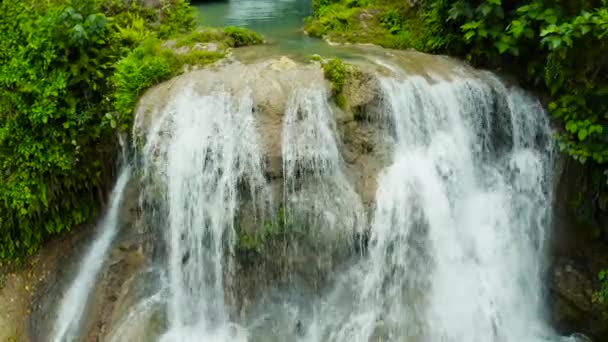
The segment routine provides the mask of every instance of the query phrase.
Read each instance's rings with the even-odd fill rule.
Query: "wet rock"
[[[584,263],[578,263],[572,260],[561,258],[555,261],[551,274],[551,279],[550,286],[554,294],[553,309],[554,320],[556,325],[563,333],[570,334],[576,332],[591,336],[600,341],[605,340],[608,336],[608,316],[606,312],[606,307],[593,302],[592,297],[597,288],[598,284],[594,281],[596,277]]]
[[[592,308],[592,296],[593,292],[592,283],[587,272],[585,272],[571,260],[562,259],[555,264],[552,275],[552,287],[563,299],[575,307],[578,311],[589,312]]]
[[[349,109],[352,114],[351,120],[354,119],[366,119],[368,114],[370,113],[370,108],[377,107],[379,106],[380,98],[380,85],[378,79],[373,74],[357,70],[351,74],[346,83],[343,92],[345,98],[348,104]]]
[[[581,165],[571,159],[563,159],[560,164],[560,177],[557,187],[555,212],[556,216],[553,234],[551,267],[548,285],[551,290],[552,316],[554,326],[564,335],[569,335],[575,333],[582,333],[590,337],[595,341],[608,341],[608,306],[592,302],[593,293],[599,289],[600,285],[597,276],[600,270],[608,269],[608,248],[605,243],[591,234],[593,230],[586,225],[581,224],[577,217],[577,213],[571,204],[574,198],[578,198],[581,193],[586,194],[590,193],[589,182],[592,176],[590,167]]]

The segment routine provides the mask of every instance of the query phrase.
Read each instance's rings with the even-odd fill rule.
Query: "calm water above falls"
[[[211,1],[195,3],[195,7],[199,10],[202,23],[208,26],[242,26],[250,28],[264,34],[270,41],[281,40],[302,40],[302,31],[301,33],[302,20],[311,14],[310,1],[304,0],[246,0],[218,1]]]
[[[319,39],[307,37],[302,30],[303,20],[311,14],[311,0],[238,0],[228,1],[214,0],[193,3],[199,12],[201,23],[206,26],[236,26],[250,28],[264,35],[269,44],[263,47],[254,47],[253,49],[260,49],[267,53],[272,52],[279,54],[293,54],[308,55],[313,54],[345,56],[349,54],[338,47],[332,47]]]

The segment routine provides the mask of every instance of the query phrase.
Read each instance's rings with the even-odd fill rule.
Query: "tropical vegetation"
[[[187,0],[161,0],[156,8],[143,6],[136,1],[110,0],[5,0],[0,3],[0,30],[3,34],[0,43],[0,261],[12,260],[33,252],[49,237],[87,222],[94,217],[112,180],[114,161],[117,157],[116,134],[121,131],[128,132],[137,98],[147,88],[182,71],[184,66],[208,64],[222,58],[230,47],[262,42],[262,37],[250,31],[237,28],[215,29],[199,28],[192,33],[196,23],[193,10]],[[195,44],[216,41],[220,48],[213,51],[197,48]],[[183,49],[174,49],[177,41]]]

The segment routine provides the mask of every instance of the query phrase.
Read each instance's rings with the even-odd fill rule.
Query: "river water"
[[[304,19],[312,14],[311,1],[307,0],[237,0],[229,1],[213,0],[192,3],[198,11],[201,24],[208,26],[231,26],[246,27],[263,34],[268,43],[262,47],[254,47],[249,50],[264,50],[265,54],[309,55],[314,54],[344,56],[350,56],[347,50],[332,46],[319,39],[308,37],[302,29]]]

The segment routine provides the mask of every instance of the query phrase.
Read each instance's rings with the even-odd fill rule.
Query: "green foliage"
[[[608,141],[604,132],[608,111],[608,61],[605,57],[608,52],[608,10],[605,1],[599,7],[594,1],[583,1],[574,9],[571,2],[533,2],[519,6],[508,6],[499,0],[487,0],[480,3],[460,0],[452,2],[442,9],[444,13],[435,13],[436,20],[444,19],[449,22],[453,40],[451,46],[439,44],[437,51],[461,55],[476,64],[505,69],[520,76],[524,83],[550,95],[552,100],[549,106],[551,113],[562,122],[564,128],[558,137],[560,149],[582,163],[591,160],[602,165],[608,158]],[[462,34],[460,38],[454,39],[458,32]]]
[[[599,290],[593,293],[592,299],[593,303],[608,307],[608,270],[601,270],[598,275],[598,279],[600,282],[600,286]]]
[[[128,130],[133,119],[132,115],[136,103],[140,95],[148,88],[181,72],[184,65],[201,66],[215,62],[225,56],[224,46],[235,47],[263,43],[263,38],[257,33],[244,28],[228,27],[223,29],[207,28],[202,28],[187,34],[175,38],[177,48],[188,47],[187,52],[178,52],[163,46],[162,41],[155,38],[147,39],[137,48],[117,63],[115,73],[112,79],[115,87],[114,96],[114,114],[107,117],[112,127],[119,125],[124,130]],[[207,51],[194,48],[196,43],[207,43],[214,42],[218,44],[218,51]]]
[[[100,181],[99,153],[94,146],[103,141],[108,132],[100,123],[107,104],[104,94],[108,92],[108,84],[105,80],[112,71],[113,52],[108,38],[111,26],[107,17],[97,11],[92,1],[67,2],[60,6],[47,7],[27,1],[7,0],[0,3],[0,30],[4,33],[0,44],[0,210],[0,260],[26,252],[32,252],[46,236],[64,231],[89,219],[95,212],[96,205],[93,191]]]
[[[348,66],[341,60],[337,58],[333,58],[322,62],[325,78],[331,82],[332,86],[332,95],[335,100],[337,105],[341,108],[346,108],[346,100],[343,94],[343,90],[349,73]]]
[[[406,1],[399,2],[384,0],[337,0],[335,1],[321,1],[313,2],[314,16],[308,19],[305,28],[309,35],[317,37],[327,37],[333,41],[344,42],[362,42],[371,43],[390,48],[417,48],[422,49],[424,43],[428,37],[430,31],[426,29],[426,24],[421,16],[420,16],[408,6]]]
[[[325,78],[332,83],[332,90],[336,93],[341,93],[344,87],[347,75],[347,69],[343,61],[337,58],[333,58],[328,60],[323,63],[323,67]]]
[[[264,223],[261,229],[259,229],[253,232],[247,232],[243,230],[237,229],[237,233],[238,239],[237,248],[242,251],[259,253],[259,254],[263,253],[266,249],[275,245],[284,238],[286,237],[288,223],[285,217],[284,208],[279,208],[277,217],[270,221]]]
[[[224,35],[229,38],[229,45],[233,47],[240,47],[244,46],[260,44],[264,41],[262,36],[255,32],[244,28],[234,27],[228,27],[223,30]]]
[[[231,47],[238,47],[261,44],[265,41],[262,36],[256,32],[245,28],[236,27],[230,26],[232,27],[220,28],[200,28],[184,36],[177,40],[176,46],[179,47],[196,43],[217,42],[222,42]]]
[[[160,21],[160,27],[158,31],[158,36],[163,39],[166,39],[177,34],[187,32],[195,27],[195,10],[190,5],[189,0],[161,0]]]
[[[166,0],[158,10],[138,6],[136,1],[106,0],[58,0],[41,2],[32,0],[7,0],[0,3],[0,30],[4,33],[0,43],[0,260],[8,260],[34,252],[47,237],[68,230],[91,219],[98,209],[98,193],[103,192],[116,152],[114,141],[116,129],[128,130],[132,120],[132,113],[138,97],[145,89],[182,71],[184,65],[204,65],[223,57],[226,50],[216,52],[200,51],[191,47],[179,52],[163,46],[161,39],[187,31],[193,27],[193,17],[187,0]],[[261,41],[261,37],[246,30],[230,28],[222,31],[220,46],[238,46]]]
[[[161,49],[161,42],[156,39],[150,39],[144,43],[123,59],[118,62],[112,80],[115,86],[114,97],[114,103],[115,115],[107,116],[114,128],[119,124],[123,130],[127,130],[132,120],[132,115],[136,102],[142,91],[168,78],[176,73],[180,67],[174,54],[169,50]]]

